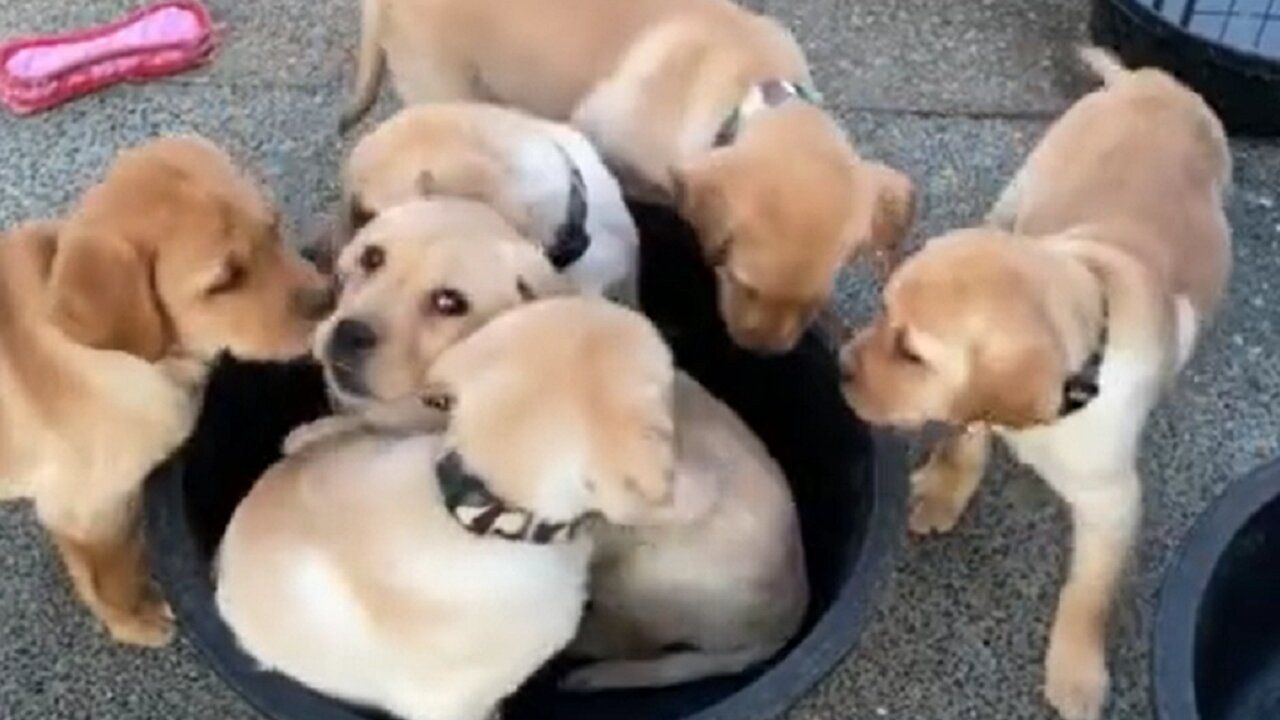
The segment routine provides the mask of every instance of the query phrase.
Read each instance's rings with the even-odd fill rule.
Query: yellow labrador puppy
[[[565,285],[534,243],[518,233],[496,211],[478,201],[448,198],[416,199],[381,212],[363,228],[341,253],[336,271],[341,288],[335,312],[316,330],[312,353],[322,362],[333,397],[344,407],[352,410],[371,401],[391,401],[414,395],[427,370],[441,353],[503,311],[539,296],[562,292]]]
[[[858,157],[838,123],[819,107],[807,64],[794,38],[777,23],[722,0],[363,0],[363,22],[354,102],[344,121],[350,126],[372,103],[385,57],[401,99],[410,104],[471,99],[493,100],[574,125],[591,139],[631,192],[674,203],[698,230],[707,259],[717,270],[722,314],[735,341],[746,347],[772,353],[790,349],[829,297],[839,268],[862,250],[891,252],[905,233],[913,215],[913,185],[902,173]]]
[[[445,435],[357,433],[316,439],[270,469],[236,511],[220,549],[216,600],[221,612],[247,651],[263,663],[327,694],[385,710],[408,720],[486,720],[500,702],[574,637],[586,598],[592,538],[580,530],[584,517],[596,513],[624,526],[666,521],[678,514],[681,493],[673,486],[672,395],[674,372],[669,351],[651,324],[634,312],[596,298],[545,299],[501,315],[443,354],[427,374],[424,394],[448,398],[452,415]]]
[[[1074,528],[1073,557],[1048,643],[1045,690],[1048,702],[1067,720],[1097,720],[1103,709],[1109,682],[1105,659],[1105,630],[1111,599],[1139,527],[1140,493],[1137,458],[1142,427],[1161,393],[1192,354],[1199,333],[1222,300],[1230,269],[1230,232],[1221,204],[1232,170],[1222,125],[1200,97],[1155,68],[1129,71],[1102,50],[1087,49],[1084,57],[1106,84],[1081,100],[1053,125],[993,209],[990,227],[958,231],[932,241],[892,276],[884,292],[884,314],[845,348],[846,394],[858,413],[874,422],[913,428],[936,420],[967,428],[941,445],[913,478],[912,531],[923,534],[951,530],[975,491],[986,463],[992,429],[1070,505]]]
[[[119,642],[159,646],[171,636],[171,617],[149,582],[137,520],[144,475],[186,437],[195,418],[203,363],[225,348],[248,358],[273,359],[304,354],[313,324],[329,303],[326,283],[280,240],[275,210],[224,153],[202,139],[177,137],[158,140],[120,154],[102,182],[88,190],[72,213],[61,221],[20,226],[0,242],[0,498],[31,498],[40,522],[51,534],[81,599]]]
[[[639,237],[618,185],[587,138],[573,128],[502,107],[480,103],[459,102],[416,106],[402,111],[362,138],[352,151],[344,170],[344,231],[339,230],[338,244],[382,210],[424,196],[450,196],[479,200],[491,206],[521,234],[536,241],[558,271],[582,292],[608,295],[634,304]]]
[[[598,541],[591,590],[592,603],[570,654],[599,661],[573,671],[562,683],[567,689],[590,690],[662,686],[739,672],[778,653],[800,628],[810,597],[797,515],[785,475],[760,441],[734,413],[689,376],[678,373],[675,385],[675,472],[679,486],[698,490],[684,505],[685,522],[635,529],[602,523],[594,531]]]

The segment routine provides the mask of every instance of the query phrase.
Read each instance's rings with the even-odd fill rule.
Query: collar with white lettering
[[[495,537],[506,540],[541,545],[570,542],[576,538],[584,521],[582,517],[566,522],[555,522],[539,519],[533,512],[507,504],[489,490],[483,480],[469,471],[457,451],[449,451],[436,464],[436,475],[446,509],[463,528],[480,537]]]
[[[742,124],[753,115],[763,110],[780,106],[793,98],[815,105],[821,105],[821,99],[816,91],[803,85],[783,80],[771,79],[753,85],[749,88],[745,97],[724,121],[714,139],[714,147],[721,147],[731,144],[739,134]]]

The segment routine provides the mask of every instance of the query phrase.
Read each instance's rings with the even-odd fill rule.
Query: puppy
[[[269,359],[303,355],[316,316],[326,310],[328,290],[317,274],[281,242],[273,207],[218,148],[199,138],[176,137],[158,140],[120,154],[102,182],[88,190],[75,210],[60,222],[29,223],[0,240],[0,487],[0,497],[32,499],[39,521],[51,534],[80,598],[120,643],[162,645],[171,635],[171,617],[150,586],[137,520],[140,489],[146,474],[187,436],[196,415],[203,363],[224,349],[245,357]]]
[[[601,522],[594,530],[598,544],[592,575],[591,604],[570,654],[600,661],[574,670],[562,684],[576,690],[661,686],[739,672],[778,653],[800,628],[809,600],[804,554],[794,503],[784,475],[763,445],[735,414],[690,377],[678,373],[675,386],[676,477],[678,486],[698,490],[684,503],[687,519],[676,524],[631,529]]]
[[[540,296],[565,292],[565,284],[539,250],[491,208],[474,200],[436,198],[412,200],[381,212],[362,229],[341,253],[336,270],[341,289],[335,312],[317,328],[312,351],[324,367],[330,391],[340,407],[351,410],[374,401],[392,401],[413,396],[427,369],[444,350],[458,342],[498,313]]]
[[[829,297],[839,268],[862,250],[891,254],[913,220],[913,185],[903,174],[859,157],[836,122],[817,105],[808,67],[795,40],[776,22],[748,12],[728,0],[636,0],[619,4],[594,0],[363,0],[363,22],[354,99],[343,124],[355,122],[372,103],[385,57],[401,99],[410,104],[485,98],[573,124],[591,139],[630,192],[673,203],[697,229],[707,259],[717,270],[721,313],[735,342],[771,354],[790,349]]]
[[[474,199],[490,205],[521,234],[538,242],[553,265],[582,292],[610,295],[634,305],[638,236],[619,187],[588,140],[573,128],[496,106],[477,103],[446,103],[405,109],[360,140],[352,152],[344,170],[345,221],[347,232],[339,232],[339,243],[384,209],[424,196],[450,196]]]
[[[844,348],[845,394],[859,414],[873,422],[912,428],[936,420],[966,429],[939,446],[913,478],[912,531],[922,534],[950,531],[971,498],[985,468],[991,430],[1006,440],[1021,461],[1033,467],[1070,506],[1074,528],[1073,557],[1048,643],[1045,692],[1048,702],[1067,720],[1093,720],[1101,716],[1109,683],[1105,660],[1105,629],[1111,598],[1139,526],[1140,498],[1137,458],[1142,427],[1163,390],[1190,357],[1202,326],[1212,317],[1224,294],[1230,269],[1230,233],[1221,203],[1232,171],[1222,126],[1203,100],[1160,70],[1128,70],[1102,50],[1088,49],[1082,54],[1106,85],[1082,99],[1050,128],[992,210],[990,227],[958,231],[931,242],[892,276],[884,292],[884,314]]]
[[[641,315],[598,299],[560,298],[535,302],[497,317],[438,358],[421,387],[425,395],[447,397],[453,409],[445,435],[356,434],[308,444],[268,471],[235,512],[218,558],[217,605],[245,649],[263,663],[323,692],[412,720],[482,720],[493,716],[498,703],[574,637],[585,601],[592,541],[580,528],[585,516],[597,513],[623,526],[661,521],[678,514],[672,470],[672,357],[657,333]]]

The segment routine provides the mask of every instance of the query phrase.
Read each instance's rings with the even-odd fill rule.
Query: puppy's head
[[[958,425],[985,423],[1018,428],[1053,420],[1059,412],[1066,373],[1065,344],[1052,319],[1053,283],[1028,245],[1034,242],[986,229],[960,231],[935,239],[903,264],[885,286],[883,312],[842,349],[843,391],[858,414],[872,423],[916,429],[930,420]]]
[[[438,199],[415,201],[387,210],[367,225],[343,251],[336,266],[341,289],[336,312],[317,330],[313,350],[324,366],[332,390],[339,401],[354,406],[368,400],[393,400],[413,393],[423,375],[439,354],[500,312],[532,298],[561,291],[561,281],[534,244],[519,235],[488,207],[471,201]]]
[[[568,520],[597,511],[613,522],[630,525],[665,521],[673,501],[673,362],[669,350],[651,324],[642,315],[600,299],[565,297],[535,302],[497,318],[443,355],[428,373],[428,394],[451,397],[452,408],[447,440],[497,496],[554,520]]]
[[[521,233],[527,228],[528,218],[524,205],[510,196],[506,175],[507,169],[476,137],[475,125],[488,117],[469,104],[411,107],[400,112],[363,137],[352,150],[343,169],[343,198],[335,229],[327,241],[332,248],[339,249],[376,216],[385,210],[416,199],[432,197],[450,197],[476,200],[489,205]]]
[[[819,309],[829,300],[839,268],[865,250],[892,255],[910,225],[914,211],[913,184],[901,173],[856,157],[832,122],[816,109],[798,102],[752,118],[733,144],[713,150],[676,171],[673,181],[680,211],[695,227],[706,257],[717,273],[720,310],[731,336],[739,345],[764,352],[783,352],[794,346]]]
[[[239,172],[227,155],[208,142],[191,136],[161,139],[120,154],[102,182],[89,190],[61,230],[50,282],[50,311],[53,322],[75,341],[98,348],[119,350],[154,360],[173,350],[207,359],[223,349],[250,359],[280,359],[304,354],[314,322],[327,311],[330,300],[327,282],[281,240],[277,214],[258,188]]]

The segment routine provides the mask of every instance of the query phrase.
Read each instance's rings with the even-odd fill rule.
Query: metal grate
[[[1280,60],[1280,0],[1139,0],[1171,22],[1197,35],[1235,49],[1248,51]]]

